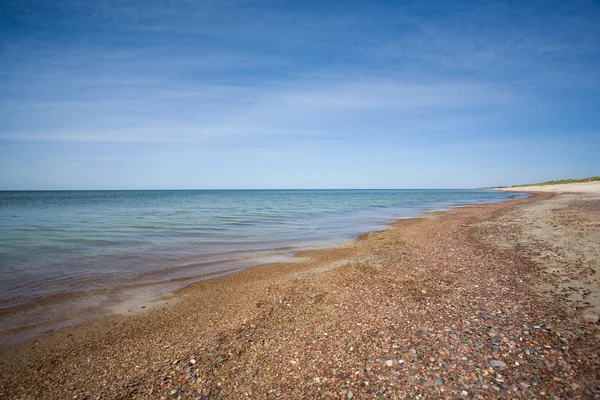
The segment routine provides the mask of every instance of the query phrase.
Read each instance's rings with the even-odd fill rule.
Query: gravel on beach
[[[0,398],[21,399],[37,398],[94,399],[148,398],[167,399],[286,399],[309,398],[355,399],[458,399],[600,399],[600,325],[593,302],[586,303],[560,295],[569,274],[595,297],[600,287],[599,252],[584,274],[578,264],[571,266],[567,241],[556,255],[547,245],[541,257],[536,246],[534,227],[557,213],[577,212],[580,224],[556,217],[558,233],[576,243],[598,231],[600,219],[599,197],[589,198],[585,203],[560,200],[562,195],[537,194],[528,199],[461,208],[394,223],[386,230],[366,234],[345,247],[299,253],[307,261],[263,266],[187,287],[161,308],[129,316],[112,316],[40,336],[0,354]],[[539,220],[525,221],[523,213],[529,206],[547,211],[535,214]],[[549,273],[544,257],[560,264]]]

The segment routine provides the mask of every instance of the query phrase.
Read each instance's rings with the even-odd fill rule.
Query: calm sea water
[[[478,203],[504,200],[514,195],[496,191],[478,190],[242,190],[222,191],[203,190],[199,191],[80,191],[0,192],[0,308],[22,304],[37,298],[63,293],[188,277],[256,264],[303,249],[324,246],[354,238],[361,233],[380,228],[395,218],[409,217],[427,210]]]

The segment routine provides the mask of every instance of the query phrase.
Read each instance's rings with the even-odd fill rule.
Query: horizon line
[[[477,190],[492,189],[499,186],[491,186],[489,187],[479,187],[463,188],[459,187],[445,188],[437,188],[433,187],[425,188],[213,188],[183,189],[0,189],[0,192],[88,192],[117,191],[267,191],[290,190]]]

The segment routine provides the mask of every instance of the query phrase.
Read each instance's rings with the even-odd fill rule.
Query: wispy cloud
[[[89,82],[84,93],[79,92],[76,85],[61,92],[59,98],[33,102],[28,99],[7,104],[3,108],[8,118],[14,120],[15,130],[3,129],[0,135],[3,139],[77,141],[136,141],[143,142],[166,141],[211,141],[236,136],[258,135],[323,134],[336,135],[340,129],[347,132],[373,123],[375,119],[386,119],[388,125],[396,124],[395,130],[435,111],[441,119],[444,113],[462,110],[474,110],[490,106],[501,107],[514,106],[524,101],[523,97],[506,88],[485,84],[447,82],[413,83],[382,80],[356,82],[303,81],[278,87],[195,85],[187,87],[169,87],[157,83],[141,82],[120,85],[113,82]],[[39,126],[41,120],[46,126]],[[51,88],[48,95],[56,89]]]
[[[239,163],[256,161],[254,154],[277,155],[293,152],[295,163],[323,161],[325,150],[344,148],[349,157],[362,158],[364,147],[377,147],[378,152],[400,151],[404,145],[442,159],[479,153],[501,148],[508,160],[512,157],[500,143],[534,143],[546,135],[545,145],[558,147],[571,136],[592,138],[600,126],[600,25],[600,7],[595,1],[553,2],[457,2],[311,2],[181,1],[97,2],[27,0],[8,4],[0,19],[0,156],[7,156],[2,167],[23,169],[37,153],[49,166],[62,162],[110,170],[119,166],[101,160],[128,160],[126,155],[113,156],[122,148],[142,148],[130,166],[149,165],[168,156],[194,165],[196,158],[187,148],[211,150],[213,165],[225,158]],[[3,144],[19,142],[27,149],[17,158]],[[373,156],[371,162],[402,163],[390,154],[386,157]],[[55,150],[64,155],[61,159],[47,155]],[[86,159],[99,161],[91,164],[80,163]]]

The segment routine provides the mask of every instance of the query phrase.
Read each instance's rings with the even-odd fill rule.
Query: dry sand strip
[[[577,315],[585,321],[600,323],[600,182],[590,182],[572,184],[541,186],[530,186],[522,189],[529,193],[544,191],[561,194],[550,201],[525,206],[508,212],[490,224],[502,225],[503,234],[491,235],[489,243],[510,251],[522,249],[524,253],[541,267],[543,275],[537,283],[538,289],[560,301],[566,302],[569,308],[582,310]]]
[[[0,355],[0,398],[83,399],[160,398],[168,399],[383,398],[442,398],[513,399],[600,398],[600,326],[587,315],[592,307],[584,303],[576,307],[562,296],[563,275],[554,276],[546,263],[548,259],[577,279],[598,283],[579,263],[572,269],[571,247],[555,247],[554,237],[569,237],[569,246],[586,239],[592,246],[600,218],[598,197],[584,200],[541,192],[527,199],[462,208],[395,223],[385,231],[373,232],[344,247],[298,254],[311,260],[299,263],[266,265],[188,287],[162,308],[131,316],[113,316],[40,336]],[[537,224],[557,224],[558,234],[538,242]],[[593,258],[588,267],[598,269],[598,258]],[[560,251],[566,257],[554,259],[552,251]]]
[[[496,190],[507,191],[530,192],[564,193],[583,193],[595,195],[600,195],[600,181],[593,181],[595,182],[571,183],[567,184],[547,185],[535,186],[537,185],[508,188],[499,188]]]

